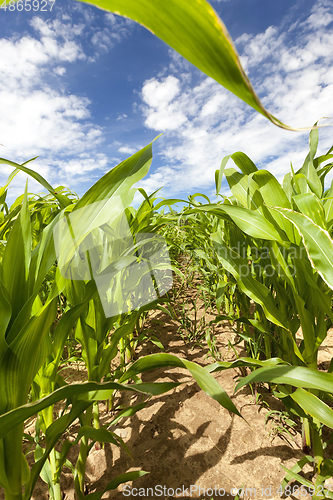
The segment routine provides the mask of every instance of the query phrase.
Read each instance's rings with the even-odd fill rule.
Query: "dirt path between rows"
[[[258,405],[250,388],[246,387],[233,395],[235,385],[241,374],[237,369],[227,370],[214,375],[241,412],[243,419],[231,414],[203,392],[184,369],[172,368],[143,374],[143,382],[162,381],[183,382],[179,387],[160,397],[153,397],[146,407],[116,426],[116,431],[126,444],[132,455],[133,461],[123,449],[107,443],[103,450],[95,446],[88,457],[86,473],[87,481],[87,492],[102,490],[116,476],[130,470],[143,470],[150,473],[125,486],[121,485],[117,490],[104,493],[103,499],[122,500],[126,498],[189,498],[204,499],[232,498],[232,488],[244,488],[243,498],[281,498],[278,489],[285,474],[280,465],[290,468],[302,457],[300,428],[292,438],[286,434],[274,436],[274,428],[278,425],[270,420],[265,429],[265,418],[269,410],[283,410],[283,404],[274,398],[264,386],[257,390]],[[148,318],[147,326],[152,328],[165,348],[165,352],[196,362],[203,366],[213,362],[205,342],[199,347],[194,347],[184,342],[177,332],[179,324],[162,311],[153,311]],[[215,328],[216,346],[224,360],[232,361],[237,356],[228,342],[234,343],[237,335],[228,323]],[[67,500],[74,500],[73,479],[69,469],[65,468],[60,484]],[[323,369],[330,362],[333,351],[333,337],[330,331],[320,353]],[[159,348],[148,340],[138,348],[138,356],[159,352]],[[48,496],[46,484],[39,480],[33,496],[35,500],[46,500]],[[105,424],[112,419],[105,406],[101,404],[101,423]],[[139,396],[131,396],[129,392],[121,401],[125,404],[134,404],[140,401]],[[238,355],[246,355],[242,342],[234,348]],[[68,458],[75,461],[79,449],[73,447]],[[73,367],[67,370],[74,375],[73,381],[81,375]],[[290,498],[311,498],[298,493]],[[305,477],[312,479],[308,472]]]

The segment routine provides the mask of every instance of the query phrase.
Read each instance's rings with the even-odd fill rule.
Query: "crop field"
[[[216,201],[211,201],[205,194],[194,193],[187,200],[165,199],[138,188],[144,200],[138,208],[132,207],[137,185],[147,174],[153,158],[152,142],[102,176],[86,193],[79,197],[70,186],[53,186],[33,168],[33,159],[21,164],[1,157],[0,163],[14,168],[0,192],[0,498],[6,500],[158,498],[333,498],[333,311],[333,187],[324,182],[333,166],[333,146],[323,155],[318,155],[319,130],[317,122],[309,131],[309,150],[304,152],[304,163],[286,174],[281,184],[270,171],[257,167],[245,152],[229,152],[215,173]],[[228,33],[208,3],[203,1],[173,0],[160,9],[160,1],[141,0],[139,8],[135,0],[95,0],[93,4],[139,21],[199,68],[281,128],[291,129],[265,110],[247,78]],[[39,183],[44,193],[32,194],[28,188],[11,204],[7,203],[8,191],[20,171]],[[231,196],[221,194],[222,180],[227,180]],[[181,22],[185,15],[190,30],[183,30]]]

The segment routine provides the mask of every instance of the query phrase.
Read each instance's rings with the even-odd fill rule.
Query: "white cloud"
[[[307,20],[307,24],[311,27],[315,29],[319,29],[319,28],[328,26],[333,20],[333,16],[331,11],[332,5],[328,5],[326,6],[322,5],[318,7],[317,7]]]
[[[69,161],[58,161],[58,174],[60,178],[65,178],[68,182],[68,180],[72,180],[75,176],[79,176],[84,178],[84,180],[87,180],[86,174],[90,172],[94,172],[96,170],[105,170],[108,163],[108,158],[103,154],[97,154],[93,159],[89,155],[81,154],[76,158]]]
[[[54,68],[53,72],[57,75],[60,76],[64,75],[66,72],[66,68],[59,66],[55,68]]]
[[[142,90],[142,100],[148,105],[147,112],[147,117],[145,123],[146,126],[155,130],[174,130],[185,123],[187,120],[185,114],[177,109],[175,104],[170,101],[173,101],[180,91],[180,81],[175,77],[170,75],[161,82],[154,78],[147,81],[145,83]]]
[[[107,29],[102,30],[104,31],[96,31],[93,36],[91,40],[93,45],[103,49],[103,50],[108,51],[111,46],[112,48],[112,41],[109,33]]]
[[[200,84],[192,85],[191,80],[177,70],[177,62],[174,58],[171,68],[174,74],[152,79],[144,83],[142,90],[143,112],[146,126],[156,131],[168,131],[159,141],[160,154],[164,164],[139,184],[149,191],[165,185],[164,196],[185,192],[213,190],[215,170],[219,168],[222,157],[237,151],[243,151],[261,168],[269,168],[281,181],[284,174],[290,171],[290,160],[296,169],[300,167],[307,153],[309,132],[296,133],[278,129],[262,116],[256,113],[210,78],[202,77]],[[284,122],[295,127],[310,126],[323,116],[333,116],[333,32],[325,22],[332,17],[325,2],[317,2],[303,22],[291,25],[289,31],[278,26],[271,26],[255,36],[244,34],[235,41],[254,85],[267,109]],[[330,127],[320,129],[320,153],[325,153],[332,143]]]
[[[125,154],[132,155],[136,152],[137,152],[137,150],[128,146],[123,146],[118,149],[118,152]]]
[[[144,101],[150,106],[156,108],[160,107],[165,107],[179,94],[180,90],[180,83],[178,79],[170,75],[161,82],[159,82],[154,78],[146,81],[142,90],[142,96]]]
[[[43,158],[33,162],[31,168],[38,171],[52,183],[59,184],[59,178],[69,181],[75,176],[77,182],[79,175],[82,181],[86,180],[87,172],[91,176],[92,169],[104,170],[108,161],[106,157],[96,152],[96,148],[104,138],[101,127],[91,122],[90,99],[66,92],[66,87],[61,79],[66,72],[65,65],[87,59],[80,42],[85,25],[72,23],[70,15],[61,20],[57,19],[47,22],[38,17],[33,17],[30,24],[35,31],[28,35],[0,39],[0,80],[7,83],[0,88],[0,142],[5,145],[1,152],[1,156],[19,163],[37,155]],[[25,184],[26,174],[20,173],[12,184],[18,187],[9,191],[11,196],[18,190],[21,194]],[[12,169],[1,168],[0,185]],[[29,178],[29,189],[42,190],[41,186]],[[52,80],[48,79],[50,74],[54,75]],[[74,154],[78,159],[73,160]]]

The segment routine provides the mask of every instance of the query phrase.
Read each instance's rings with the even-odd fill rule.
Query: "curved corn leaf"
[[[266,367],[260,368],[239,381],[235,389],[237,391],[248,383],[259,382],[278,384],[288,384],[297,387],[309,389],[315,389],[326,392],[331,393],[333,392],[333,375],[329,373],[317,371],[306,367],[294,366],[279,365],[272,367]]]
[[[290,130],[297,130],[284,124],[267,111],[256,94],[247,76],[242,67],[238,54],[226,27],[206,0],[80,0],[106,10],[130,18],[144,26],[178,52],[186,59],[267,118],[277,126]]]
[[[231,362],[217,362],[211,365],[206,366],[205,368],[209,373],[213,373],[218,371],[240,367],[244,366],[255,367],[261,367],[274,366],[282,364],[288,364],[280,358],[272,358],[265,360],[258,360],[251,358],[243,357]]]
[[[279,182],[277,180],[269,171],[265,170],[260,170],[255,172],[252,177],[258,185],[262,196],[264,201],[267,205],[271,205],[280,207],[285,208],[291,208],[290,202]]]
[[[286,316],[276,307],[274,299],[269,289],[259,281],[252,277],[250,269],[246,260],[241,257],[233,250],[225,246],[220,233],[215,233],[210,236],[216,250],[218,259],[223,265],[235,278],[240,289],[250,298],[255,302],[261,305],[267,318],[275,324],[282,327],[287,330],[289,328]],[[296,343],[294,348],[298,349]],[[297,351],[299,356],[301,354]]]
[[[301,459],[291,468],[290,472],[296,474],[302,470],[306,463],[307,464],[313,462],[314,458],[308,455],[306,455]],[[288,483],[292,478],[290,475],[286,474],[286,475],[281,484],[282,490],[283,491],[284,490]],[[286,468],[284,469],[289,471],[288,472],[290,471]]]
[[[233,168],[227,168],[224,172],[230,189],[233,195],[236,199],[243,207],[247,207],[248,197],[248,175],[239,172]]]
[[[245,153],[239,151],[230,155],[235,164],[239,167],[243,174],[248,175],[252,174],[253,173],[258,172],[258,169],[254,163]]]
[[[119,390],[132,391],[144,394],[158,395],[168,391],[180,384],[174,383],[166,383],[134,384],[126,385],[116,382],[107,382],[103,383],[91,382],[85,382],[78,384],[72,384],[58,389],[47,396],[35,402],[26,404],[16,408],[0,416],[0,439],[2,438],[15,427],[42,410],[62,400],[75,398],[78,403],[82,403],[84,411],[86,405],[90,405],[93,401],[100,400],[105,400],[109,398],[112,391]],[[47,433],[51,436],[54,428],[61,427],[61,419],[59,418],[48,428]],[[69,414],[63,416],[67,418]],[[67,428],[65,427],[61,432]]]
[[[289,220],[295,225],[301,236],[310,261],[312,266],[316,270],[331,289],[333,289],[333,241],[328,232],[321,227],[317,225],[307,216],[288,209],[271,208],[281,213],[285,218]]]
[[[291,393],[290,396],[304,411],[322,423],[331,428],[333,428],[333,410],[322,401],[318,397],[311,393],[299,387],[295,392]]]
[[[96,492],[89,494],[84,497],[85,498],[89,500],[100,500],[104,493],[111,490],[116,489],[119,485],[129,481],[132,481],[149,473],[149,472],[144,471],[140,470],[142,471],[133,471],[122,474],[118,476],[110,482],[108,484],[104,490],[100,492]]]
[[[323,206],[321,200],[316,197],[313,193],[304,193],[306,194],[294,195],[293,199],[297,206],[299,210],[302,214],[307,216],[316,224],[324,229],[327,229],[326,225],[325,216],[325,211]]]
[[[64,208],[72,203],[68,198],[68,197],[57,193],[49,183],[39,174],[33,170],[29,169],[25,165],[36,159],[37,157],[32,159],[25,162],[21,165],[6,159],[0,157],[0,164],[7,164],[11,166],[28,174],[38,182],[58,200],[61,208]]]
[[[224,204],[220,209],[229,215],[238,227],[247,234],[255,238],[276,241],[283,241],[285,239],[267,219],[258,213],[246,208]]]
[[[188,210],[184,213],[189,214],[199,212],[211,212],[215,215],[225,217],[225,214],[229,216],[242,231],[252,237],[273,241],[285,241],[286,237],[281,233],[264,217],[258,213],[243,207],[225,204],[221,205],[215,204],[208,204]]]
[[[227,155],[229,156],[224,157],[221,162],[220,169],[215,171],[215,176],[216,194],[217,194],[220,192],[222,183],[223,174],[227,163],[231,157],[231,155]]]
[[[131,378],[140,373],[160,367],[174,366],[188,369],[202,390],[203,390],[210,396],[217,401],[224,407],[236,415],[241,416],[241,415],[224,390],[216,380],[201,366],[193,362],[183,359],[182,359],[170,354],[163,353],[159,354],[152,354],[138,360],[125,372],[119,380],[119,384]]]
[[[104,200],[118,194],[128,192],[130,187],[142,178],[148,173],[152,158],[152,144],[159,136],[158,136],[149,144],[119,164],[108,172],[101,178],[86,192],[75,206],[73,212],[93,203]]]

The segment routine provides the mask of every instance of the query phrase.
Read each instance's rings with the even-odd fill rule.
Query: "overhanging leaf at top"
[[[268,118],[272,123],[282,128],[290,130],[302,130],[292,128],[284,124],[267,111],[256,94],[242,66],[234,44],[225,26],[212,7],[206,0],[79,0],[105,10],[130,18],[142,25],[165,42],[203,72],[241,99],[257,111]]]

